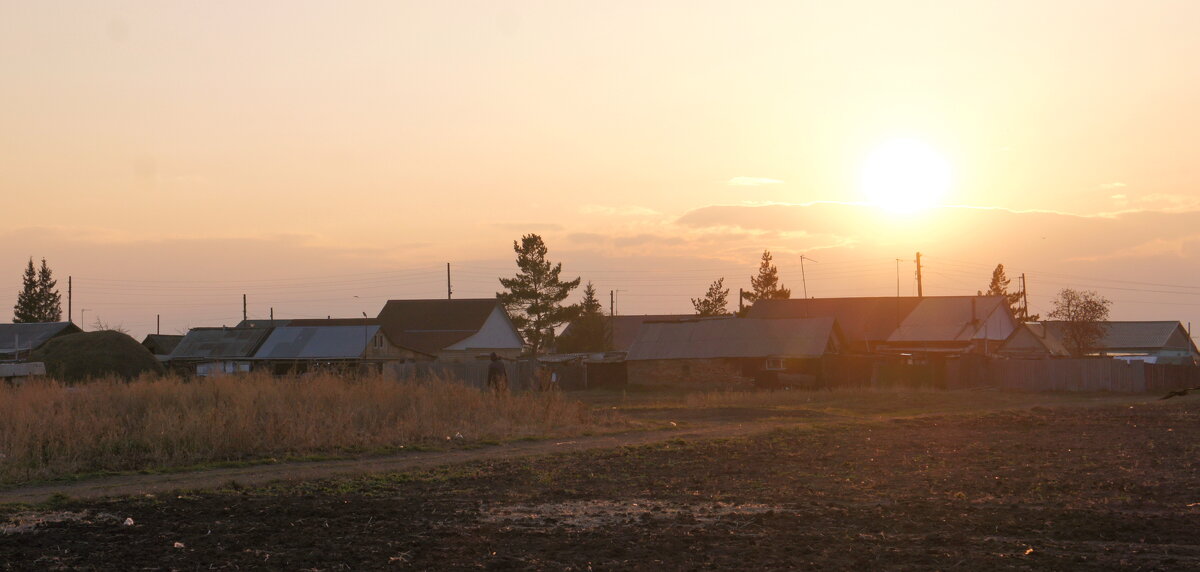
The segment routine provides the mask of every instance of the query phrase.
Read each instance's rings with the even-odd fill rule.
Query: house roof
[[[151,350],[151,352],[157,355],[163,355],[170,354],[184,337],[183,335],[148,334],[141,344]]]
[[[605,317],[611,327],[612,339],[612,347],[614,351],[626,351],[634,342],[643,323],[653,321],[669,321],[692,320],[698,317],[693,314],[661,314],[657,315],[629,315],[609,316]],[[560,337],[567,337],[576,326],[574,321],[561,332]]]
[[[1046,328],[1045,324],[1040,322],[1027,322],[1029,323],[1018,324],[1016,328],[1005,341],[999,351],[1008,354],[1016,354],[1029,352],[1044,353],[1051,356],[1064,357],[1069,356],[1070,352],[1063,342],[1061,336]],[[1028,340],[1039,346],[1035,348],[1020,345],[1023,340]]]
[[[333,325],[311,326],[292,325],[274,328],[253,357],[261,359],[318,359],[359,358],[365,353],[370,341],[380,330],[379,324],[363,324],[361,319],[358,325]]]
[[[1131,352],[1173,349],[1196,352],[1196,347],[1179,321],[1109,321],[1104,323],[1106,327],[1104,336],[1096,343],[1096,351],[1115,352]],[[1044,321],[1044,326],[1060,339],[1065,339],[1064,331],[1067,322],[1059,321]]]
[[[282,319],[246,319],[238,323],[235,327],[240,328],[261,328],[285,326],[289,324],[292,320]]]
[[[18,323],[0,324],[0,354],[13,354],[19,351],[27,351],[31,349],[36,349],[52,338],[64,334],[81,332],[82,330],[71,322],[46,322],[42,323]]]
[[[627,359],[631,361],[648,360],[765,357],[814,358],[825,354],[832,338],[839,339],[841,335],[833,318],[788,319],[717,318],[669,322],[647,322],[642,324],[637,338],[630,348]]]
[[[432,355],[479,332],[497,307],[503,308],[495,298],[478,299],[457,299],[389,300],[379,314],[378,320],[387,336],[397,345]]]
[[[170,360],[185,359],[204,359],[247,358],[251,357],[271,332],[272,328],[195,328],[188,332],[169,356]]]
[[[1006,303],[1003,296],[938,296],[920,298],[916,307],[910,312],[887,340],[890,343],[925,342],[966,342],[971,340],[985,320]]]
[[[892,335],[906,317],[926,298],[912,297],[851,297],[847,298],[807,298],[782,300],[774,299],[756,301],[746,314],[746,318],[775,319],[834,318],[846,339],[853,343],[885,341]]]

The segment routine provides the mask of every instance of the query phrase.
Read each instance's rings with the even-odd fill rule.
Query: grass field
[[[596,411],[559,393],[531,393],[497,396],[445,380],[397,381],[381,377],[348,379],[327,375],[299,377],[241,376],[193,379],[145,378],[131,382],[112,380],[69,386],[50,381],[0,387],[0,485],[103,472],[162,470],[216,463],[395,451],[404,448],[467,444],[552,435],[569,435],[622,428],[626,424],[610,411]]]
[[[89,502],[64,500],[51,507],[0,509],[9,531],[0,536],[0,553],[10,554],[9,569],[104,567],[347,569],[406,567],[418,569],[650,569],[1190,570],[1200,568],[1200,400],[1189,397],[1163,402],[1128,396],[1079,397],[1000,394],[1015,408],[947,414],[937,412],[955,400],[974,404],[976,393],[817,396],[836,405],[826,417],[811,409],[804,422],[747,438],[669,441],[665,444],[452,465],[433,470],[247,488],[232,484],[224,490]],[[664,413],[750,411],[747,402],[725,396],[707,406],[677,407],[675,396],[645,410]],[[760,418],[780,413],[778,400],[760,409]]]

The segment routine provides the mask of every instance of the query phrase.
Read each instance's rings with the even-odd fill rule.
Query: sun
[[[870,203],[893,212],[908,213],[923,210],[936,205],[949,191],[951,184],[951,170],[948,161],[933,148],[918,140],[912,139],[893,139],[879,146],[868,156],[861,169],[860,189]]]

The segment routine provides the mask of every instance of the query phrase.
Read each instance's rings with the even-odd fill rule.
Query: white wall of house
[[[1002,342],[1008,338],[1016,328],[1015,320],[1002,308],[996,308],[979,327],[973,336],[973,339],[978,340],[986,339],[990,341],[995,341]]]
[[[224,375],[238,373],[246,373],[251,371],[251,362],[247,361],[238,361],[227,360],[223,361],[204,362],[196,364],[196,376],[201,377]]]
[[[523,344],[521,339],[499,305],[497,305],[477,333],[459,342],[445,348],[446,351],[487,350],[521,350]]]

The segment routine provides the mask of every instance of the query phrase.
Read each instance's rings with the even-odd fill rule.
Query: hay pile
[[[100,378],[116,376],[126,379],[133,379],[144,373],[163,373],[164,369],[153,354],[129,335],[116,331],[97,331],[72,334],[52,339],[32,354],[31,361],[41,361],[45,363],[48,376],[66,382],[77,382]]]

